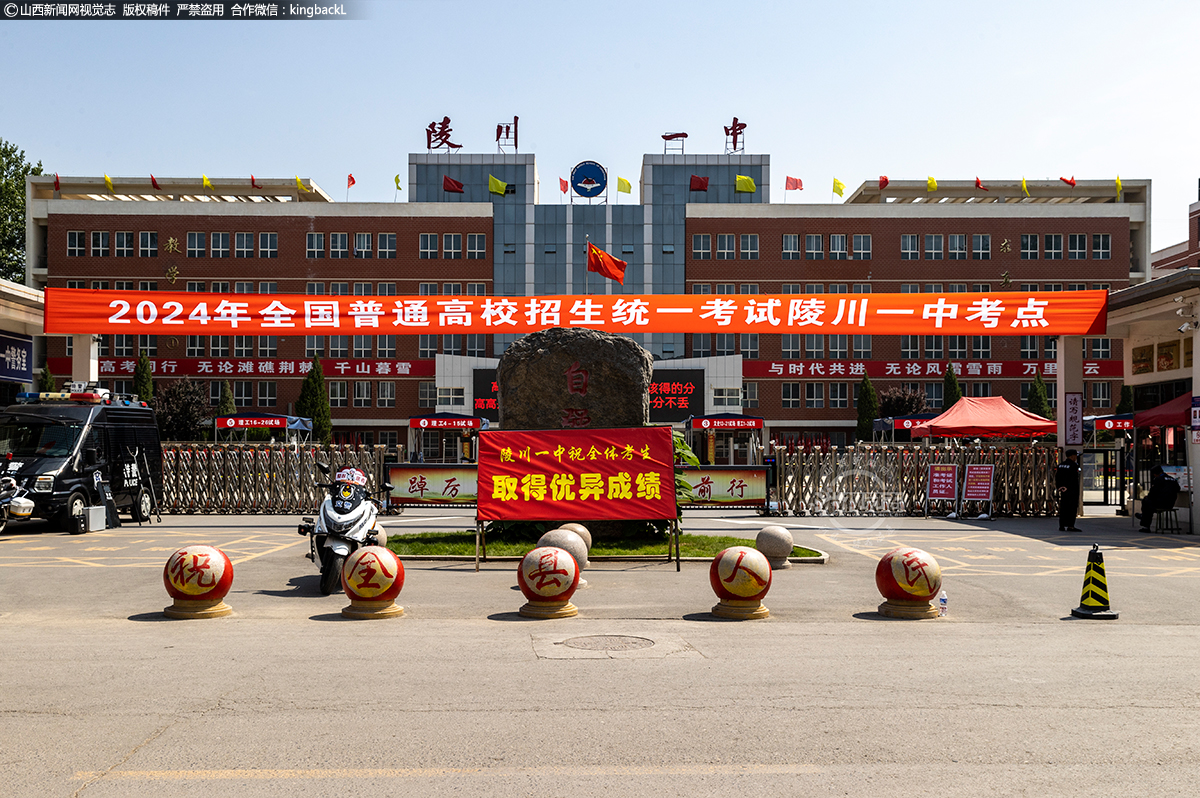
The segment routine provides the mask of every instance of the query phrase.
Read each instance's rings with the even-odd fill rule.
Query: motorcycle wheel
[[[8,514],[6,506],[0,513],[0,533],[3,533],[7,525],[9,519]]]
[[[341,555],[331,555],[325,567],[321,572],[320,587],[321,593],[326,596],[331,595],[340,585],[342,569],[345,561],[345,557]]]

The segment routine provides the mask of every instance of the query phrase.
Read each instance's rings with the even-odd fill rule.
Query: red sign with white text
[[[955,500],[957,496],[957,465],[951,464],[930,464],[928,473],[927,498],[932,501],[941,500]]]
[[[676,517],[672,435],[669,427],[527,431],[484,431],[480,433],[478,469],[478,519],[483,520],[551,520],[574,519],[614,520],[635,519],[671,519]]]
[[[963,501],[991,501],[995,465],[991,464],[966,464],[965,469],[962,496]]]
[[[763,429],[763,418],[745,418],[696,418],[692,420],[691,425],[693,429],[715,430],[720,429]]]
[[[429,429],[479,429],[483,421],[479,418],[473,417],[457,419],[415,417],[410,419],[410,428]]]
[[[872,360],[790,360],[774,361],[745,359],[742,365],[743,378],[783,378],[794,377],[858,379],[865,375],[873,378],[903,378],[944,377],[948,368],[953,370],[958,378],[1021,378],[1032,379],[1039,374],[1044,378],[1057,376],[1057,361],[938,360],[908,360],[894,361]],[[1084,360],[1082,374],[1086,377],[1120,378],[1123,374],[1123,365],[1121,360]]]
[[[383,334],[526,333],[558,326],[621,332],[822,333],[846,334],[1001,335],[1102,335],[1106,332],[1107,291],[895,294],[787,295],[604,295],[529,297],[388,297],[228,294],[114,291],[50,287],[45,290],[45,333],[58,335],[82,333],[161,334]]]
[[[282,417],[241,418],[228,416],[215,418],[217,428],[282,428],[287,426],[287,419]]]
[[[1133,419],[1098,419],[1094,421],[1096,430],[1129,430],[1134,428]]]

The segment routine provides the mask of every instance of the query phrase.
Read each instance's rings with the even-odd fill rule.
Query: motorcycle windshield
[[[342,515],[353,512],[362,502],[366,495],[362,488],[351,483],[341,482],[335,484],[332,497],[333,510]]]

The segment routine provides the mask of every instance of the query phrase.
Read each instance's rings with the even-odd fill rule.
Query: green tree
[[[52,392],[56,390],[56,382],[47,364],[43,366],[37,377],[37,390],[40,392]]]
[[[329,397],[319,359],[314,356],[311,370],[303,381],[296,405],[296,414],[301,417],[312,419],[312,435],[315,442],[322,444],[330,444],[332,437]]]
[[[233,396],[232,388],[228,380],[222,382],[216,416],[221,417],[236,415],[237,409]]]
[[[27,175],[40,175],[43,171],[41,161],[32,167],[25,159],[24,151],[0,137],[0,277],[23,284],[25,280],[26,197],[25,179]]]
[[[1027,403],[1028,411],[1044,418],[1052,418],[1047,396],[1047,390],[1040,373],[1035,375],[1035,379],[1031,386],[1028,394]]]
[[[139,350],[139,357],[134,372],[133,388],[135,393],[141,401],[152,404],[154,400],[154,387],[150,361],[143,351]]]
[[[1115,414],[1133,413],[1133,394],[1131,386],[1124,385],[1121,390],[1121,397],[1119,402],[1114,411]]]
[[[202,382],[194,382],[186,377],[168,384],[159,391],[154,403],[160,434],[164,440],[181,441],[190,441],[199,440],[208,422],[210,411],[207,385]]]
[[[954,369],[947,367],[943,382],[943,412],[950,409],[958,400],[962,398],[962,392]]]
[[[868,376],[864,375],[859,387],[858,410],[858,420],[856,432],[857,441],[870,441],[873,437],[873,423],[875,418],[879,417],[879,397]]]

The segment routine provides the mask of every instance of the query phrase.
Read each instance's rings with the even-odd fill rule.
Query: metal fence
[[[966,464],[982,463],[995,465],[991,514],[1007,516],[1045,516],[1058,514],[1054,477],[1059,450],[1051,446],[1031,446],[1027,444],[1006,444],[971,447],[929,447],[921,445],[863,444],[851,447],[778,453],[775,491],[787,511],[794,515],[819,516],[886,516],[923,514],[929,464],[957,464],[960,490]],[[946,514],[956,509],[949,500],[930,503],[930,514]],[[977,514],[986,509],[979,502],[964,502],[963,514]]]
[[[376,490],[383,481],[385,446],[334,446],[326,448],[280,444],[197,444],[163,444],[163,482],[162,511],[170,513],[296,513],[315,512],[325,494],[314,485],[325,478],[316,467],[317,462],[329,464],[332,473],[345,466],[359,467],[368,475],[368,490]]]

